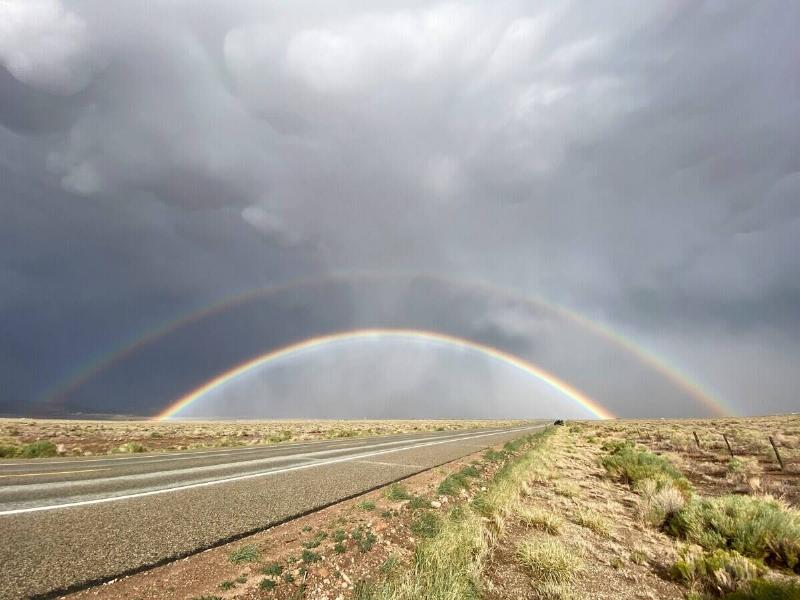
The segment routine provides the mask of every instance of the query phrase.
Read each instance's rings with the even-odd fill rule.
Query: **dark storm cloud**
[[[785,3],[706,2],[600,5],[517,2],[469,3],[367,3],[166,2],[117,4],[98,1],[18,0],[0,5],[0,307],[2,410],[19,411],[76,367],[151,326],[238,291],[306,275],[351,268],[439,272],[455,278],[478,279],[566,304],[609,323],[672,360],[746,412],[754,389],[766,390],[760,410],[789,408],[800,380],[788,357],[799,355],[800,304],[800,79],[797,75],[799,7]],[[395,298],[356,293],[343,304],[316,305],[308,328],[406,321],[503,344],[616,396],[636,414],[642,414],[642,384],[654,395],[652,413],[667,397],[606,349],[589,350],[579,334],[503,304],[436,291],[428,300],[411,284]],[[285,314],[279,324],[236,330],[241,350],[260,348],[266,332],[288,327]],[[112,410],[136,412],[136,376]],[[623,369],[628,380],[607,377],[603,367]],[[216,370],[204,363],[194,369],[199,376]],[[190,375],[193,367],[176,363],[175,372]]]

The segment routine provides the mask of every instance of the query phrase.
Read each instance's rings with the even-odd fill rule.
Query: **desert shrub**
[[[800,512],[771,497],[729,496],[703,499],[695,498],[669,520],[666,527],[669,532],[709,549],[730,549],[753,558],[763,560],[773,565],[787,567],[800,573]]]
[[[45,440],[39,440],[26,445],[22,447],[18,455],[25,458],[54,457],[57,453],[57,449],[56,445],[49,441]]]
[[[603,537],[609,537],[611,533],[610,525],[608,521],[600,516],[596,513],[586,510],[577,510],[572,519],[574,523],[590,530]]]
[[[452,473],[445,478],[440,484],[438,488],[438,493],[444,495],[453,496],[458,495],[461,489],[466,489],[470,486],[467,477],[460,473]]]
[[[766,571],[762,565],[736,552],[719,549],[707,553],[698,547],[693,548],[684,548],[680,553],[679,559],[672,567],[673,575],[694,590],[716,593],[724,593],[738,590],[744,585],[762,575]]]
[[[146,447],[140,443],[136,442],[128,442],[116,448],[115,452],[122,453],[142,453],[147,451]]]
[[[603,447],[608,449],[609,454],[602,459],[601,464],[611,476],[627,484],[633,485],[648,479],[652,479],[658,483],[669,482],[676,488],[682,491],[685,495],[689,494],[691,487],[689,483],[678,470],[665,458],[652,453],[646,450],[637,449],[634,445],[628,442],[618,442],[613,444],[606,443]]]
[[[431,538],[437,535],[442,528],[441,520],[436,514],[428,511],[426,511],[419,514],[417,518],[411,523],[411,531],[416,536],[424,538]]]
[[[651,479],[647,479],[637,484],[636,489],[640,496],[638,514],[641,520],[657,528],[661,528],[665,522],[682,509],[686,501],[682,492],[674,487],[671,482],[657,482]]]
[[[260,554],[257,548],[251,545],[245,545],[233,551],[229,554],[229,561],[234,564],[239,564],[249,562],[257,562],[260,558]]]

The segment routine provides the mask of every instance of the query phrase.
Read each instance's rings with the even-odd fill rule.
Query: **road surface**
[[[533,423],[525,427],[430,433],[216,450],[127,456],[0,461],[0,598],[46,597],[158,565],[269,527],[295,517],[488,447],[540,430],[545,425]]]

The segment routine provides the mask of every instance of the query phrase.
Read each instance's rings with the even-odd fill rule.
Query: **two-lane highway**
[[[107,579],[172,560],[258,530],[507,440],[541,429],[545,425],[533,424],[519,428],[430,433],[163,454],[34,460],[5,460],[0,466],[0,598],[16,598],[47,595]]]

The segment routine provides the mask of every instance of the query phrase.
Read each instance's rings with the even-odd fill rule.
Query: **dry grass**
[[[553,535],[558,535],[563,524],[563,519],[554,513],[548,510],[531,506],[523,506],[518,509],[518,514],[521,521],[528,527],[540,530]]]
[[[192,449],[265,445],[295,441],[305,441],[420,432],[455,431],[484,427],[519,425],[522,421],[454,420],[251,420],[225,421],[113,421],[26,419],[0,419],[0,457],[27,457],[50,455],[84,456],[109,454],[119,452],[154,452]],[[47,448],[47,454],[36,453],[32,449]]]
[[[611,527],[609,521],[596,512],[586,509],[579,509],[572,515],[572,521],[578,525],[586,528],[603,537],[609,537],[611,534]]]
[[[562,584],[572,582],[584,567],[576,548],[569,547],[559,540],[554,538],[534,536],[519,544],[516,551],[518,559],[535,581]]]

